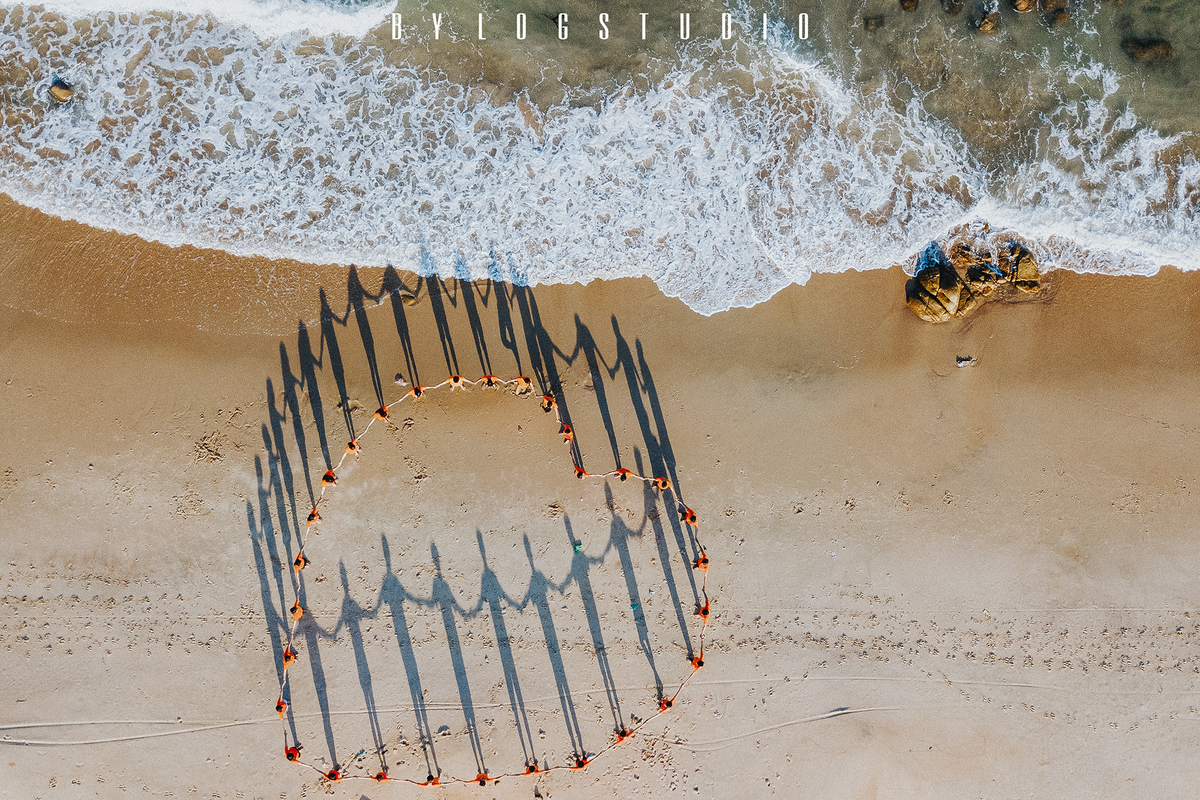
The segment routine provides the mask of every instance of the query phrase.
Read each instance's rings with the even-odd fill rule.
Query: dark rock
[[[55,75],[51,81],[50,94],[58,101],[64,103],[68,102],[72,99],[73,93],[72,87],[62,79]]]
[[[973,24],[976,29],[982,33],[994,33],[998,31],[1000,26],[1000,17],[998,0],[987,0],[979,10]]]
[[[979,249],[965,241],[961,240],[954,243],[950,248],[949,257],[950,262],[957,272],[965,276],[966,284],[977,297],[985,297],[995,291],[1000,285],[1004,278],[1003,274],[994,262],[992,252],[985,248]]]
[[[929,322],[941,322],[963,317],[991,299],[1004,299],[1011,302],[1024,295],[1040,293],[1042,286],[1037,260],[1023,243],[1002,234],[1000,239],[989,235],[986,224],[982,228],[967,226],[951,232],[952,239],[947,252],[936,242],[932,242],[919,254],[915,268],[916,274],[906,285],[906,302],[919,317]]]
[[[1069,21],[1068,4],[1068,0],[1037,0],[1037,7],[1039,11],[1043,12],[1043,18],[1048,26],[1053,27],[1057,27]]]
[[[1170,62],[1173,58],[1173,50],[1170,42],[1160,38],[1152,37],[1143,38],[1137,37],[1126,37],[1121,42],[1121,48],[1132,60],[1143,63],[1154,64]]]
[[[1045,21],[1048,26],[1055,28],[1069,22],[1070,18],[1066,9],[1060,9],[1045,15]]]
[[[953,290],[955,295],[952,301],[941,291],[940,280],[944,272],[935,267],[925,269],[906,284],[906,303],[923,320],[936,323],[948,321],[954,317],[954,313],[946,305],[957,310],[958,296],[961,286],[952,270],[944,273],[947,282],[947,288]],[[931,277],[936,279],[937,289],[931,293],[924,285]]]
[[[870,33],[874,33],[879,28],[883,26],[884,20],[884,16],[863,17],[863,25],[866,31]]]
[[[998,264],[1000,270],[1012,285],[1025,292],[1037,292],[1040,288],[1040,278],[1038,265],[1034,257],[1023,244],[1014,241],[1008,243],[1000,249]]]
[[[902,10],[911,12],[917,10],[919,5],[919,0],[899,0],[900,6]]]
[[[906,283],[906,300],[908,305],[921,318],[931,322],[944,322],[956,317],[964,316],[977,307],[978,301],[959,275],[938,244],[934,241],[920,255],[916,276]]]
[[[942,7],[945,13],[952,15],[958,15],[963,9],[963,0],[941,0]]]

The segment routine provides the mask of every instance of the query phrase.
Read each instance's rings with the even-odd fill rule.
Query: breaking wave
[[[1028,154],[1001,166],[980,157],[954,126],[929,114],[918,96],[899,106],[887,86],[849,86],[825,60],[800,58],[786,35],[723,49],[719,41],[696,41],[648,85],[618,82],[595,104],[571,95],[549,107],[530,102],[528,91],[505,96],[492,85],[451,80],[401,57],[360,28],[352,37],[293,30],[264,40],[243,18],[214,6],[210,13],[93,11],[66,17],[49,8],[0,8],[0,63],[5,85],[0,189],[25,204],[61,217],[174,245],[186,244],[315,263],[389,265],[422,273],[538,284],[645,275],[702,314],[756,303],[816,272],[879,268],[903,261],[954,225],[980,217],[1018,231],[1045,264],[1079,270],[1149,274],[1165,264],[1198,268],[1200,170],[1188,136],[1159,134],[1114,100],[1120,80],[1112,70],[1087,60],[1046,71],[1064,87]],[[77,96],[67,105],[52,104],[46,90],[54,73],[73,84]]]

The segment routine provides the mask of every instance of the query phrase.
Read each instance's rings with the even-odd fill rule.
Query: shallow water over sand
[[[12,6],[0,10],[0,69],[5,85],[0,188],[21,202],[63,217],[160,241],[315,262],[391,265],[427,274],[494,278],[532,284],[644,275],[703,314],[755,303],[815,272],[878,268],[901,262],[956,224],[979,217],[1021,236],[1045,265],[1088,271],[1151,273],[1165,263],[1196,269],[1200,167],[1197,161],[1196,9],[1187,4],[1081,3],[1055,28],[1040,14],[1001,9],[998,33],[979,33],[971,3],[955,16],[929,0],[907,13],[894,2],[659,5],[512,2],[485,12],[481,41],[478,4],[399,5],[405,38],[394,42],[387,8],[329,21],[329,6],[277,4],[259,19],[214,4],[207,16]],[[1165,64],[1135,63],[1121,48],[1133,36],[1170,40],[1174,58]],[[47,86],[55,73],[72,82],[77,94],[67,106],[51,102]],[[356,33],[310,34],[304,14],[323,32],[339,26]],[[558,14],[566,12],[567,40],[559,39]],[[808,39],[798,39],[800,14],[807,14]],[[524,14],[526,39],[517,40],[518,15]]]

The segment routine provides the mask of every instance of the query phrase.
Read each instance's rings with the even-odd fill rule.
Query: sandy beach
[[[0,491],[0,784],[11,797],[597,797],[1189,797],[1200,777],[1199,529],[1200,275],[1167,268],[1151,279],[1052,272],[1044,294],[1022,303],[990,303],[968,319],[931,326],[906,308],[901,269],[818,275],[758,306],[701,317],[645,279],[525,288],[179,250],[52,219],[4,199],[0,373],[4,414]],[[557,398],[587,472],[666,473],[699,519],[696,535],[678,521],[673,498],[634,481],[577,480],[559,429],[534,400],[480,387],[403,402],[362,438],[363,452],[340,469],[308,545],[287,722],[275,715],[298,541],[324,474],[381,405],[452,375],[527,375]],[[332,785],[283,756],[294,737],[310,765],[424,781],[431,760],[447,778],[520,771],[530,757],[554,767],[602,750],[632,717],[649,722],[582,770],[434,788],[351,780]],[[658,697],[689,675],[700,632],[697,545],[710,557],[706,660],[668,713],[657,717]]]

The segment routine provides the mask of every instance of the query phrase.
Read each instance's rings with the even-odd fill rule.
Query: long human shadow
[[[676,487],[681,486],[676,466],[676,461],[653,377],[645,358],[642,342],[638,338],[634,343],[637,353],[637,370],[640,382],[645,392],[654,423],[654,427],[652,431],[647,423],[643,427],[648,435],[646,439],[647,452],[652,458],[657,459]],[[612,322],[619,341],[624,342],[614,315]]]
[[[265,426],[262,434],[267,443],[268,467],[265,473],[260,457],[255,459],[258,493],[260,526],[257,531],[266,547],[277,587],[279,603],[277,608],[268,585],[261,586],[265,614],[272,634],[278,680],[283,680],[282,653],[282,636],[288,625],[282,620],[286,607],[286,588],[294,589],[304,606],[303,582],[292,585],[285,582],[284,575],[291,562],[291,553],[287,531],[287,517],[282,511],[282,502],[278,500],[280,484],[274,474],[277,470],[275,457]],[[300,628],[304,631],[311,673],[321,714],[326,742],[333,763],[337,763],[326,680],[317,639],[311,625],[302,622]],[[283,537],[286,555],[281,557],[276,536],[276,527],[271,514],[271,497],[276,494],[279,525],[284,528]],[[247,502],[256,560],[262,564],[259,581],[263,581],[267,569],[254,535],[253,510]],[[294,741],[298,741],[289,697],[288,715]],[[271,619],[278,620],[278,625],[271,625]]]
[[[381,542],[386,568],[376,608],[388,607],[406,675],[416,721],[417,730],[426,764],[429,782],[442,774],[437,762],[432,732],[428,719],[419,669],[415,657],[415,652],[409,633],[409,626],[404,607],[406,600],[415,600],[414,596],[408,593],[400,582],[393,569],[389,544],[386,536],[381,536]]]
[[[567,585],[573,581],[578,587],[587,619],[598,666],[601,674],[609,707],[613,717],[615,731],[622,734],[626,730],[620,706],[616,685],[609,661],[593,590],[590,581],[589,571],[592,564],[603,564],[603,557],[591,557],[583,551],[582,543],[576,540],[568,515],[564,515],[564,523],[573,554]],[[662,692],[662,685],[655,670],[656,685],[660,696]],[[646,650],[652,669],[654,665],[651,651]]]
[[[388,266],[385,270],[380,292],[390,298],[394,322],[401,345],[406,367],[406,379],[414,386],[421,386],[419,378],[412,340],[404,307],[405,297],[409,296],[407,288],[393,267]]]
[[[657,452],[657,457],[676,487],[676,498],[680,499],[679,482],[675,459],[653,376],[646,361],[641,340],[635,340],[635,346],[637,353],[639,378],[645,393],[654,422],[654,434],[646,439],[647,450],[653,446]],[[692,528],[685,526],[679,516],[671,514],[668,517],[677,547],[685,562],[691,564],[699,554],[699,546]],[[700,594],[694,577],[690,569],[685,571],[693,594],[694,601],[697,611],[701,608]],[[691,552],[689,555],[688,546],[689,541],[691,545]],[[614,329],[616,324],[614,317]]]
[[[267,456],[272,493],[276,500],[276,510],[288,564],[293,562],[293,538],[297,552],[302,548],[302,543],[295,499],[295,494],[288,450],[282,427],[283,417],[275,408],[272,382],[267,380],[268,416],[270,423],[270,436],[266,425],[261,429]],[[297,574],[294,585],[299,605],[307,608],[306,586],[303,574]],[[285,496],[288,502],[284,504]]]
[[[651,375],[643,356],[637,364],[614,315],[612,322],[617,351],[616,360],[625,376],[630,396],[642,435],[651,474],[657,476],[668,476],[672,480],[677,498],[679,486],[673,455],[667,439],[665,447],[666,428]],[[647,514],[651,520],[660,551],[660,564],[675,603],[680,626],[690,654],[692,650],[691,641],[676,587],[661,517],[654,510],[657,501],[651,505],[652,493],[647,485]],[[680,518],[669,509],[667,517],[680,553],[687,564],[691,562]],[[686,573],[696,607],[700,605],[699,590],[689,569]],[[646,474],[644,465],[635,449],[636,468],[639,474]],[[643,400],[643,387],[646,387],[648,402]],[[651,403],[651,409],[646,409],[647,402]],[[654,414],[654,425],[650,423]]]
[[[298,551],[301,546],[301,530],[297,515],[290,460],[282,426],[283,416],[275,407],[273,384],[269,379],[266,386],[269,428],[265,423],[261,431],[267,458],[268,495],[274,497],[276,517],[286,560],[278,562],[282,572],[293,562],[293,540]],[[327,687],[319,645],[319,630],[311,618],[307,615],[297,626],[297,633],[303,635],[323,723],[326,741],[332,763],[337,764],[336,747],[332,730],[331,715]],[[303,573],[298,573],[292,586],[296,594],[299,605],[306,608],[308,604]],[[281,600],[280,615],[287,608],[286,600]],[[261,495],[263,504],[269,499]],[[281,577],[281,599],[283,594]]]
[[[550,338],[541,323],[536,304],[529,287],[511,286],[511,293],[508,297],[510,304],[515,303],[521,323],[522,332],[525,340],[525,347],[530,359],[530,369],[543,394],[552,394],[562,388],[554,362],[553,348],[549,348],[549,358],[546,357],[546,341]]]
[[[277,484],[275,494],[281,526],[288,542],[286,521],[290,518],[292,525],[290,530],[298,530],[298,521],[293,481],[293,473],[282,427],[283,415],[276,409],[273,383],[269,378],[266,383],[266,390],[269,432],[267,424],[263,426],[262,434],[268,458],[269,470],[273,484]]]
[[[661,698],[663,694],[663,683],[655,661],[653,644],[649,632],[629,545],[630,536],[640,535],[629,529],[613,511],[610,529],[609,547],[616,551],[621,567],[640,645],[654,676],[657,694]],[[606,505],[610,510],[614,505],[611,489],[606,483],[605,488]],[[677,613],[681,615],[682,611],[676,602]]]
[[[271,573],[275,573],[277,585],[282,589],[282,584],[279,578],[279,560],[274,543],[273,527],[268,512],[264,517],[260,526],[255,519],[255,509],[252,502],[246,501],[247,521],[250,533],[251,547],[260,583],[260,595],[275,662],[277,680],[281,685],[283,680],[282,653],[287,626],[277,608],[272,594]],[[284,699],[288,701],[287,719],[292,743],[299,744],[298,734],[288,692]],[[260,508],[262,503],[262,461],[256,457],[256,466],[260,481]],[[276,566],[272,569],[267,568],[268,561]],[[280,592],[281,608],[285,596]]]
[[[658,509],[658,498],[650,484],[645,484],[643,490],[644,514],[652,528],[664,578],[683,637],[689,661],[694,654],[691,638],[670,561],[671,556]],[[644,467],[640,451],[635,448],[634,455],[636,468],[640,472]],[[624,525],[614,516],[614,525]],[[699,609],[698,598],[695,606]]]
[[[517,340],[511,312],[512,304],[515,300],[514,296],[508,291],[505,284],[494,282],[489,280],[489,284],[493,291],[496,298],[497,321],[501,345],[511,352],[516,363],[518,374],[524,374],[520,349]]]
[[[555,346],[542,322],[536,299],[529,287],[513,286],[513,293],[521,319],[532,369],[544,395],[553,397],[557,404],[558,414],[562,422],[574,428],[572,417],[562,385],[561,377],[557,365],[557,357],[562,354],[569,365],[575,356],[568,356]],[[582,467],[582,454],[578,431],[571,442],[572,462],[577,466]]]
[[[460,639],[457,631],[456,614],[467,615],[467,610],[462,608],[454,598],[452,591],[442,574],[440,559],[436,545],[431,543],[431,555],[435,568],[435,575],[432,584],[429,604],[438,608],[441,614],[446,633],[452,663],[469,738],[477,766],[478,774],[483,774],[487,772],[464,658]]]
[[[640,340],[635,342],[638,352],[637,361],[614,316],[611,320],[616,341],[615,356],[610,366],[600,352],[589,329],[576,317],[576,345],[570,355],[557,348],[550,357],[559,356],[569,363],[581,353],[587,362],[602,419],[608,432],[616,463],[620,466],[619,455],[607,395],[603,388],[606,379],[614,379],[619,371],[624,375],[629,395],[648,455],[649,473],[635,447],[636,472],[643,475],[666,476],[672,480],[676,500],[679,495],[674,455],[667,437],[665,421],[651,372],[643,354]],[[657,511],[657,499],[647,484],[646,516],[651,521],[659,551],[659,559],[689,656],[693,654],[691,639],[675,579],[664,527]],[[669,509],[668,518],[677,547],[685,562],[691,562],[681,521]],[[699,590],[690,571],[686,572],[696,609],[700,608]],[[693,537],[693,549],[699,551]]]
[[[350,406],[343,361],[338,343],[335,324],[345,326],[345,321],[336,314],[330,306],[324,289],[319,289],[322,356],[327,352],[330,359],[330,366],[337,384],[339,393],[339,406],[342,410],[347,430],[351,439],[355,438],[355,432]]]
[[[579,316],[575,314],[576,334],[576,346],[582,353],[588,365],[593,388],[603,423],[607,433],[614,461],[616,467],[621,468],[619,447],[605,389],[606,378],[612,378],[616,373],[602,368],[602,358],[590,330],[581,320]]]
[[[449,374],[456,374],[460,373],[444,299],[444,285],[440,279],[435,276],[430,276],[422,279],[431,307]],[[452,297],[452,302],[456,302]]]
[[[348,303],[354,314],[367,360],[373,386],[378,404],[381,408],[385,403],[381,379],[377,362],[374,338],[368,319],[365,304],[368,295],[363,287],[358,275],[357,267],[351,266],[348,278]],[[375,296],[369,299],[376,300]]]
[[[313,355],[311,341],[306,324],[302,321],[298,324],[297,347],[297,355],[300,366],[300,382],[295,388],[307,391],[311,410],[318,435],[325,464],[327,470],[333,468],[328,444],[319,384],[316,377],[316,369],[324,364]],[[285,376],[290,372],[281,359],[281,366]],[[280,342],[281,355],[286,354],[286,347]]]
[[[586,758],[581,731],[577,718],[549,602],[550,591],[562,592],[562,587],[556,586],[535,566],[530,541],[525,535],[524,544],[531,571],[529,586],[522,604],[532,603],[538,612],[556,684],[557,693],[574,754],[579,758]]]
[[[476,283],[461,279],[457,279],[457,295],[462,301],[464,310],[467,316],[482,374],[492,374],[492,369],[484,331],[476,297]],[[492,291],[491,281],[480,281],[487,287],[485,291],[480,293],[479,300],[487,307]]]
[[[511,639],[505,622],[504,605],[519,610],[523,607],[504,591],[496,575],[488,562],[482,534],[476,530],[477,542],[483,564],[480,592],[480,604],[486,603],[493,626],[504,674],[506,687],[517,733],[521,743],[527,766],[537,765],[537,758],[513,652]]]
[[[286,346],[282,341],[279,346],[283,394],[284,417],[290,413],[292,420],[292,426],[310,503],[315,505],[315,496],[311,476],[305,433],[301,416],[297,390],[301,385],[301,380],[293,374]],[[272,391],[271,381],[267,380],[268,393]]]
[[[363,608],[351,597],[345,565],[343,561],[339,561],[339,570],[343,593],[343,600],[340,617],[332,632],[334,639],[344,624],[350,637],[355,656],[357,672],[367,711],[367,715],[376,752],[380,760],[381,770],[387,772],[384,741],[376,704],[373,683],[367,659],[361,626],[361,621],[366,614]]]
[[[311,411],[327,470],[332,466],[318,378],[335,380],[348,431],[354,436],[343,354],[338,338],[354,313],[376,394],[384,401],[376,354],[390,358],[369,322],[370,295],[355,270],[348,277],[349,300],[344,314],[334,312],[324,291],[320,291],[320,355],[314,355],[309,328],[299,323],[293,361],[286,346],[280,343],[281,402],[268,381],[268,422],[262,429],[269,462],[260,471],[259,517],[268,522],[277,516],[279,528],[255,521],[248,504],[247,515],[264,604],[277,654],[283,647],[289,580],[305,607],[304,573],[293,577],[288,567],[303,531],[284,431],[288,414],[293,416],[287,434],[297,447],[311,501],[315,482],[309,473],[308,440],[300,414]],[[656,388],[640,341],[627,342],[613,316],[616,353],[608,360],[587,327],[577,315],[574,346],[570,353],[557,346],[543,324],[534,293],[529,288],[488,282],[485,286],[459,281],[454,285],[427,277],[416,284],[430,295],[431,310],[449,371],[458,374],[459,363],[451,333],[451,309],[467,316],[481,370],[493,371],[485,333],[492,301],[502,347],[512,352],[519,374],[528,366],[544,393],[554,397],[564,423],[571,418],[559,368],[568,368],[582,355],[587,365],[614,461],[621,466],[615,426],[610,406],[616,393],[608,383],[623,371],[645,448],[647,467],[638,448],[633,451],[639,474],[669,476],[678,488],[675,459]],[[470,738],[480,772],[487,772],[456,622],[487,607],[496,633],[514,721],[531,762],[535,751],[505,617],[506,608],[522,608],[530,602],[537,608],[570,738],[578,755],[585,751],[551,613],[550,594],[563,591],[536,569],[527,539],[526,545],[531,571],[530,589],[519,604],[503,592],[479,541],[485,571],[477,610],[459,607],[439,567],[428,600],[409,594],[392,571],[385,538],[385,559],[389,565],[378,598],[391,612],[430,776],[440,775],[405,611],[418,605],[440,609]],[[690,656],[691,640],[670,559],[674,548],[688,559],[688,537],[696,550],[695,538],[668,509],[668,523],[659,518],[656,492],[646,488],[646,513],[654,532],[663,573]],[[622,715],[588,570],[601,560],[577,553],[566,581],[578,583],[614,725],[621,729]],[[630,529],[614,515],[609,544],[620,557],[640,642],[661,695],[662,687],[627,543],[643,532]],[[418,369],[406,303],[409,288],[391,268],[385,271],[379,297],[387,294],[410,381],[419,386]],[[330,755],[337,764],[318,640],[326,635],[307,617],[296,632],[306,642]],[[374,693],[360,641],[354,645],[365,695]],[[577,432],[571,451],[576,464],[582,465]],[[377,746],[383,737],[377,718],[371,720]],[[698,590],[690,570],[686,572],[698,606]]]

